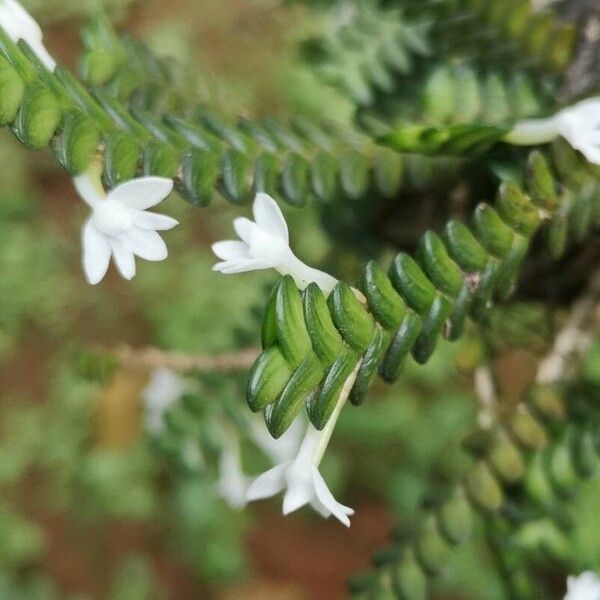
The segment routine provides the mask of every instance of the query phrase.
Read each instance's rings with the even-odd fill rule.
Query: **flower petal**
[[[173,188],[173,180],[160,177],[151,176],[133,179],[119,185],[109,192],[109,199],[119,201],[131,208],[144,210],[156,205],[166,198],[171,192]]]
[[[234,229],[242,241],[243,240],[249,246],[251,245],[252,235],[253,229],[258,227],[257,225],[245,217],[237,217],[233,222]]]
[[[240,463],[238,452],[230,449],[225,449],[221,454],[219,458],[219,477],[217,483],[217,489],[220,496],[229,504],[231,508],[240,509],[246,506],[248,499],[247,500],[248,479],[243,472]]]
[[[590,127],[599,122],[600,122],[600,97],[593,97],[579,102],[574,105],[563,110],[560,114],[565,115],[572,115],[578,118],[588,126],[586,127]]]
[[[261,229],[285,239],[287,244],[289,241],[289,234],[287,224],[280,208],[276,201],[265,193],[257,193],[253,205],[253,213],[256,223]]]
[[[314,493],[310,479],[301,480],[290,486],[284,496],[283,505],[283,514],[287,515],[297,510],[303,506],[311,502],[314,497]]]
[[[5,6],[11,14],[12,19],[20,21],[21,35],[20,37],[29,43],[30,38],[41,40],[43,35],[41,28],[35,19],[22,7],[20,3],[15,0],[4,0],[4,4]]]
[[[600,578],[593,572],[587,571],[577,576],[569,576],[567,579],[567,593],[564,598],[564,600],[600,600]]]
[[[248,501],[252,501],[267,498],[275,495],[284,489],[286,484],[285,479],[285,473],[290,463],[284,463],[274,467],[262,474],[253,481],[248,488],[247,493],[247,497]]]
[[[130,209],[133,216],[134,223],[139,227],[145,229],[160,231],[172,229],[180,223],[177,220],[169,216],[152,212],[145,211],[137,209]]]
[[[92,179],[88,173],[83,173],[74,177],[73,178],[73,183],[79,195],[86,204],[92,208],[94,208],[98,203],[104,199],[104,192],[95,186]]]
[[[600,166],[600,148],[596,147],[589,145],[591,146],[575,146],[586,158],[589,162]]]
[[[119,238],[114,238],[110,238],[110,244],[114,258],[115,263],[119,272],[125,279],[130,280],[135,276],[136,270],[134,255],[133,251],[125,241]]]
[[[82,263],[85,275],[87,280],[90,284],[94,285],[100,282],[106,274],[108,268],[111,255],[111,248],[108,239],[96,229],[91,220],[89,218],[82,228]]]
[[[32,50],[46,68],[47,69],[52,72],[56,67],[56,62],[47,50],[43,43],[39,40],[35,39],[26,39],[26,41]]]
[[[168,255],[168,250],[164,241],[156,231],[150,230],[146,230],[134,227],[125,235],[129,246],[134,253],[141,258],[151,261],[160,261],[166,259]]]
[[[328,519],[331,515],[331,511],[328,510],[317,498],[313,498],[310,503],[311,507],[322,517]]]
[[[223,260],[233,260],[243,258],[249,258],[247,243],[240,241],[226,240],[214,243],[211,247],[214,254],[219,258]]]
[[[272,268],[273,266],[270,262],[258,259],[240,259],[221,262],[214,265],[213,270],[227,274],[234,274],[251,271]]]
[[[313,476],[315,491],[318,499],[338,520],[348,527],[351,525],[348,516],[354,514],[354,510],[337,502],[330,491],[322,476],[316,467],[313,466]]]

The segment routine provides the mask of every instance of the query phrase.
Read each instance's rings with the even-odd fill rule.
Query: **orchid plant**
[[[170,254],[161,233],[179,225],[172,216],[151,211],[175,192],[196,205],[207,205],[214,190],[236,205],[251,201],[252,218],[239,216],[232,221],[237,238],[213,242],[214,272],[225,275],[271,270],[280,274],[264,312],[260,349],[241,349],[243,370],[251,369],[245,397],[253,415],[237,406],[238,397],[210,404],[212,379],[203,371],[240,371],[239,356],[169,356],[154,348],[146,386],[141,394],[145,432],[158,446],[176,445],[189,477],[210,477],[210,493],[235,510],[282,493],[284,516],[308,505],[324,519],[332,516],[348,528],[355,511],[335,498],[319,469],[345,405],[361,405],[377,376],[392,384],[409,358],[422,365],[437,351],[439,338],[453,340],[482,328],[470,365],[480,406],[475,433],[465,446],[474,458],[423,510],[423,519],[378,559],[376,571],[353,586],[357,599],[426,598],[428,579],[442,572],[449,549],[470,537],[474,514],[482,514],[495,545],[511,553],[524,536],[512,535],[528,518],[559,518],[554,492],[567,499],[576,479],[590,476],[598,446],[587,425],[597,421],[596,406],[574,407],[561,395],[578,376],[584,381],[574,394],[597,393],[586,366],[576,369],[595,338],[598,285],[589,272],[566,285],[583,294],[583,279],[589,284],[577,321],[557,336],[553,351],[542,361],[527,398],[504,408],[495,379],[492,313],[518,288],[530,253],[543,252],[541,229],[547,228],[548,256],[568,262],[571,238],[582,246],[599,225],[600,97],[593,83],[575,93],[566,89],[586,55],[576,56],[571,24],[552,18],[554,1],[514,0],[509,16],[501,0],[493,0],[489,10],[467,0],[412,3],[344,2],[331,9],[323,37],[309,42],[306,55],[320,77],[350,99],[356,115],[350,126],[295,117],[289,126],[267,119],[241,119],[233,126],[196,102],[191,91],[171,71],[168,63],[130,39],[123,41],[100,16],[86,30],[79,82],[47,52],[41,27],[16,0],[0,0],[0,119],[28,149],[51,147],[90,212],[81,229],[81,261],[86,282],[96,286],[106,277],[111,261],[126,281],[136,276],[136,258],[161,263]],[[364,262],[356,287],[303,262],[291,248],[296,231],[290,231],[280,203],[303,207],[312,197],[321,200],[328,233],[352,244],[369,229],[369,251],[389,245],[399,250],[387,272],[374,261]],[[566,600],[600,600],[598,576],[588,572],[568,579]],[[417,242],[412,229],[429,214],[456,214],[440,234],[429,230]],[[253,444],[271,466],[261,474],[251,473],[243,450]],[[504,56],[525,68],[514,74],[496,65]],[[512,597],[517,578],[499,558]],[[478,194],[498,188],[495,205],[482,203]],[[355,259],[346,270],[333,260],[336,274],[359,268]],[[222,394],[243,395],[237,381]],[[448,16],[459,10],[458,34]],[[588,254],[582,253],[583,270],[590,271]],[[461,218],[473,209],[470,227]],[[531,152],[509,146],[533,146]]]

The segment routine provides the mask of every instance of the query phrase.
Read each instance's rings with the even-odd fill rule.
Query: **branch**
[[[136,369],[153,370],[159,368],[169,368],[176,371],[222,372],[243,371],[249,369],[258,356],[259,352],[257,348],[247,348],[235,352],[220,354],[211,354],[189,355],[184,353],[163,351],[154,347],[133,348],[123,345],[109,352],[120,361],[121,365]]]

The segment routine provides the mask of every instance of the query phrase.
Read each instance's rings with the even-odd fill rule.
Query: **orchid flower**
[[[241,463],[239,438],[232,436],[227,441],[219,457],[218,466],[218,473],[217,490],[219,494],[229,505],[233,509],[240,509],[245,507],[247,503],[247,491],[251,478],[245,475]]]
[[[240,239],[223,241],[213,244],[212,249],[216,256],[223,260],[213,267],[214,270],[226,274],[273,268],[283,275],[290,274],[300,289],[306,288],[309,283],[315,282],[326,292],[331,291],[338,281],[329,275],[306,265],[295,256],[290,248],[288,228],[282,212],[276,202],[266,193],[257,193],[253,205],[254,222],[244,217],[236,218],[233,223],[234,228]]]
[[[567,592],[563,600],[600,600],[600,578],[595,572],[587,571],[576,577],[574,576],[569,576],[567,580]]]
[[[600,97],[595,97],[580,102],[562,110],[552,117],[541,119],[530,119],[519,122],[505,138],[506,142],[518,145],[531,145],[547,143],[560,136],[564,137],[572,147],[580,151],[589,162],[600,165]]]
[[[189,387],[186,381],[176,373],[170,369],[162,367],[154,370],[151,375],[148,383],[141,394],[143,403],[145,427],[148,432],[157,434],[163,431],[164,427],[163,417],[166,410],[173,404],[187,391]]]
[[[0,0],[0,26],[15,43],[20,39],[24,40],[48,70],[52,71],[56,68],[56,63],[43,44],[43,34],[39,25],[27,11],[15,0]]]
[[[93,211],[83,227],[82,234],[82,243],[83,249],[82,262],[87,281],[91,284],[98,284],[105,277],[112,254],[118,270],[123,277],[130,280],[136,273],[135,256],[151,261],[162,261],[168,256],[167,247],[157,231],[169,230],[179,223],[171,217],[146,211],[167,197],[173,189],[173,180],[157,177],[142,177],[122,183],[105,195],[100,179],[88,172],[74,178],[74,184],[79,194]]]
[[[218,475],[217,489],[220,496],[229,504],[231,508],[238,509],[245,507],[248,501],[247,496],[247,491],[252,479],[245,474],[242,468],[240,457],[240,446],[238,434],[234,430],[228,436],[218,462]],[[302,426],[303,418],[299,416],[279,439],[272,438],[264,427],[258,427],[258,419],[254,414],[249,429],[249,436],[256,446],[262,450],[274,463],[290,460],[296,454],[300,442],[299,435]]]
[[[248,501],[263,499],[273,496],[284,490],[283,514],[286,515],[308,504],[322,516],[326,518],[333,514],[342,524],[350,526],[350,516],[355,513],[352,509],[336,501],[318,469],[330,439],[339,415],[354,384],[360,365],[360,361],[351,376],[346,380],[333,413],[323,430],[319,431],[310,422],[297,455],[293,460],[281,463],[261,475],[249,486],[247,496]]]

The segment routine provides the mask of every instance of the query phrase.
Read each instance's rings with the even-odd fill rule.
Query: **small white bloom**
[[[569,576],[567,580],[567,593],[564,598],[564,600],[600,600],[600,577],[593,572],[587,571],[576,577],[574,576]]]
[[[226,446],[221,452],[218,464],[218,474],[217,489],[219,494],[229,505],[232,509],[240,509],[245,507],[247,503],[247,491],[251,479],[244,474],[241,464],[239,442],[236,438],[235,440],[229,440]]]
[[[285,275],[291,275],[300,289],[304,289],[310,282],[315,282],[327,293],[338,283],[336,279],[325,273],[306,265],[295,256],[289,246],[289,236],[287,224],[277,203],[266,193],[257,193],[253,205],[254,222],[242,216],[233,221],[234,228],[240,239],[223,241],[213,244],[212,249],[216,256],[223,260],[214,266],[214,270],[227,274],[272,268]]]
[[[163,419],[165,411],[179,399],[189,388],[188,383],[176,373],[170,369],[166,368],[158,368],[152,372],[149,382],[141,394],[143,402],[145,429],[151,433],[158,434],[164,429],[164,421]]]
[[[309,503],[322,517],[328,517],[332,514],[341,522],[348,527],[350,526],[349,516],[354,514],[354,510],[336,501],[329,489],[318,469],[320,448],[323,435],[310,424],[297,457],[293,460],[276,466],[259,476],[249,487],[247,497],[249,501],[267,498],[277,494],[285,489],[283,504],[283,514],[286,515]]]
[[[0,26],[15,43],[20,39],[24,40],[38,57],[48,70],[53,71],[57,64],[48,52],[43,43],[43,34],[39,25],[27,11],[15,0],[0,0]]]
[[[102,280],[108,270],[111,254],[120,274],[128,280],[132,279],[136,271],[134,255],[150,261],[162,261],[168,256],[167,246],[156,231],[169,230],[179,223],[171,217],[146,211],[168,197],[173,187],[172,180],[159,177],[142,177],[120,184],[106,195],[103,190],[100,181],[95,181],[88,172],[74,178],[75,187],[82,198],[92,209],[92,214],[84,225],[82,232],[82,260],[84,272],[89,283],[96,284]]]
[[[519,122],[505,138],[508,143],[520,145],[535,145],[549,142],[559,136],[564,137],[572,147],[580,151],[589,162],[600,165],[600,97],[595,97],[580,102],[559,112],[554,116],[544,119],[530,119]]]

